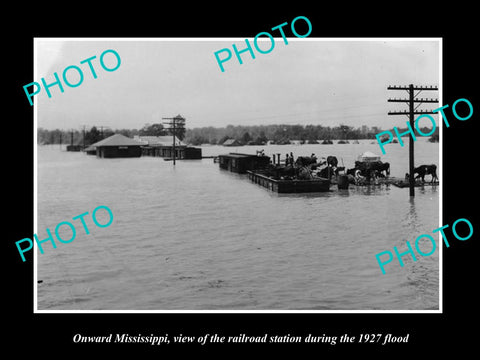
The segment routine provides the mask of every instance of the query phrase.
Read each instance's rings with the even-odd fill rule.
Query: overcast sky
[[[387,103],[388,97],[407,97],[407,91],[387,91],[387,85],[439,85],[439,43],[436,39],[416,40],[348,40],[312,38],[288,38],[288,45],[280,38],[276,38],[274,50],[267,54],[260,54],[254,49],[256,58],[252,59],[248,52],[241,54],[244,64],[240,65],[234,54],[230,60],[224,63],[225,72],[221,72],[213,53],[224,48],[231,49],[234,42],[240,50],[245,47],[245,38],[211,40],[151,39],[107,40],[36,39],[37,71],[35,81],[40,83],[43,76],[48,84],[54,81],[53,73],[57,72],[60,78],[65,67],[76,64],[83,70],[84,80],[80,86],[73,88],[64,85],[64,94],[55,86],[50,88],[53,97],[48,98],[43,88],[40,94],[36,96],[38,126],[50,129],[79,129],[83,126],[107,126],[113,129],[140,128],[145,124],[162,122],[161,117],[170,117],[180,114],[186,118],[187,128],[209,126],[279,124],[309,124],[329,126],[344,124],[356,127],[364,125],[386,128],[405,125],[407,118],[403,116],[388,116],[387,111],[397,109],[408,109],[406,104]],[[100,53],[108,49],[114,49],[121,57],[121,65],[116,71],[108,72],[102,69],[99,62]],[[88,66],[79,62],[94,55],[98,56],[92,62],[98,77],[94,80]],[[107,66],[116,65],[112,53],[105,55]],[[76,83],[75,70],[69,70],[67,78]],[[420,97],[438,97],[437,92],[423,92]],[[438,104],[424,104],[420,108],[435,109]],[[266,38],[267,43],[260,43],[261,48],[268,49],[271,41]]]

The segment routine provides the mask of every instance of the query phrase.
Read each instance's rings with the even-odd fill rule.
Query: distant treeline
[[[351,126],[341,125],[333,127],[318,125],[283,125],[237,126],[229,125],[223,128],[206,127],[190,129],[187,129],[186,138],[192,145],[196,145],[204,143],[215,144],[222,144],[228,139],[233,139],[242,144],[256,144],[260,145],[270,141],[279,144],[289,143],[292,140],[299,140],[304,143],[315,143],[320,140],[341,139],[351,139],[374,138],[376,133],[382,130],[376,127],[369,128],[365,126],[355,129]]]
[[[335,139],[341,140],[374,139],[376,134],[384,130],[376,126],[370,127],[365,125],[357,128],[345,125],[341,125],[332,127],[319,125],[259,125],[255,126],[229,125],[225,127],[205,127],[189,129],[180,129],[176,136],[188,144],[195,145],[207,144],[220,145],[229,139],[233,139],[240,144],[262,145],[269,141],[279,144],[287,144],[294,140],[298,140],[302,143],[315,143]],[[90,129],[78,130],[50,130],[38,128],[37,139],[39,144],[68,144],[72,142],[76,145],[85,143],[87,146],[114,134],[119,133],[129,137],[140,135],[144,136],[149,135],[156,136],[171,135],[170,131],[164,128],[162,124],[147,124],[141,129],[113,129],[94,126]],[[438,127],[430,139],[438,142]],[[424,133],[429,133],[431,129],[426,127],[419,129]],[[408,130],[399,128],[398,132],[402,132]]]
[[[164,128],[163,124],[147,124],[141,129],[119,129],[113,130],[109,128],[92,126],[92,128],[80,130],[63,130],[57,129],[53,130],[49,130],[42,128],[38,128],[37,133],[37,144],[68,144],[81,145],[85,144],[87,146],[97,142],[114,134],[119,133],[128,137],[132,138],[136,135],[147,136],[162,136],[172,134],[169,130]],[[183,141],[186,129],[177,129],[176,133],[178,138]]]
[[[357,128],[345,125],[341,125],[332,127],[319,125],[279,125],[237,126],[229,125],[223,128],[209,127],[187,129],[185,139],[186,142],[193,145],[208,144],[222,144],[229,139],[234,139],[240,144],[262,145],[269,141],[279,144],[287,144],[294,140],[298,140],[302,143],[316,143],[325,140],[331,140],[335,139],[342,140],[371,139],[375,139],[375,135],[384,130],[376,126],[370,127],[364,125]],[[419,130],[427,134],[431,129],[426,127]],[[399,132],[407,131],[406,126],[405,129],[398,129]]]

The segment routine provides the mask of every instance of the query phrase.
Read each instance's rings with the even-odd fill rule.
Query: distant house
[[[140,142],[136,141],[121,134],[115,134],[111,136],[89,146],[85,151],[89,152],[93,152],[94,149],[97,157],[104,158],[134,157],[140,157],[142,153],[141,146],[144,145]]]
[[[83,148],[83,143],[82,139],[78,139],[74,144],[73,138],[73,134],[72,132],[71,140],[70,144],[66,146],[66,151],[70,152],[74,152],[81,151]]]
[[[226,146],[242,146],[242,144],[238,141],[235,139],[228,139],[221,145]]]
[[[75,145],[71,144],[66,146],[66,151],[71,152],[81,151],[83,146],[81,144],[77,144]]]
[[[66,146],[66,151],[69,152],[78,152],[82,150],[84,146],[83,147],[83,143],[82,139],[77,139],[75,143],[74,142],[74,135],[72,131],[71,134],[70,140],[71,138],[70,144]]]
[[[169,158],[173,158],[174,153],[173,144],[173,136],[137,136],[133,139],[142,143],[142,155]],[[176,137],[175,138],[175,159],[202,159],[202,149],[188,146]]]

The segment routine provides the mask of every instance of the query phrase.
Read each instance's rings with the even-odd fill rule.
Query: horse
[[[363,172],[365,172],[369,170],[377,171],[381,174],[384,170],[386,174],[386,176],[390,176],[390,164],[387,162],[384,163],[380,161],[372,162],[367,162],[355,161],[355,169],[359,169]]]
[[[355,171],[359,169],[356,168],[349,168],[351,169],[347,169],[346,172],[347,175],[353,175],[353,176],[355,175]]]
[[[308,167],[304,166],[302,166],[302,167],[298,169],[298,173],[297,178],[300,180],[309,180],[313,179],[313,176],[311,172]]]
[[[356,168],[347,169],[346,172],[350,180],[354,179],[356,185],[360,185],[366,183],[370,183],[371,180],[375,181],[379,174],[379,171],[375,169],[375,166],[370,166],[375,163],[368,163],[360,162],[356,161]]]
[[[327,164],[327,162],[325,158],[323,157],[321,157],[321,158],[317,160],[317,166],[322,166]]]
[[[296,159],[295,164],[297,167],[308,166],[309,166],[313,164],[316,164],[317,160],[318,159],[314,156],[312,157],[304,156],[300,156]]]
[[[386,176],[388,176],[390,175],[390,164],[387,162],[383,163],[381,162],[377,162],[379,163],[374,163],[373,169],[377,171],[381,174],[384,170],[386,174]]]
[[[320,170],[317,174],[317,176],[328,179],[331,179],[332,175],[335,174],[336,169],[329,166],[326,167]]]
[[[373,170],[372,172],[375,178],[385,178],[386,176],[381,172],[377,170]]]
[[[423,183],[426,180],[424,179],[426,175],[430,175],[432,176],[431,183],[433,183],[436,179],[438,182],[438,178],[436,172],[437,166],[433,164],[429,165],[422,165],[414,169],[413,175],[415,176],[415,181],[417,178],[421,178]],[[416,177],[415,174],[419,174]]]
[[[360,161],[355,161],[355,167],[356,169],[365,168],[366,166],[365,164],[367,163]]]
[[[338,163],[338,159],[334,156],[327,156],[327,164],[328,166],[337,167]]]
[[[355,169],[354,180],[355,178],[355,183],[358,185],[366,184],[370,184],[372,180],[375,184],[379,173],[377,170],[369,169],[362,170],[358,169]]]

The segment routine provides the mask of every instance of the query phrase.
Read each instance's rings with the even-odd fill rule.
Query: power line
[[[426,103],[438,103],[438,99],[426,98],[415,98],[424,90],[434,91],[438,90],[437,86],[420,86],[411,84],[407,86],[388,86],[387,90],[406,90],[409,95],[409,99],[388,99],[388,102],[402,102],[409,105],[409,111],[389,111],[388,115],[409,115],[410,126],[409,155],[409,182],[410,196],[414,198],[415,194],[414,187],[415,183],[414,176],[414,141],[413,137],[414,121],[414,116],[420,114],[433,114],[432,110],[417,110],[414,106],[415,102],[419,104]],[[416,93],[415,95],[415,90],[420,90]]]
[[[176,163],[176,150],[175,146],[176,140],[176,133],[177,129],[181,129],[185,127],[185,120],[187,120],[180,115],[176,116],[171,118],[162,118],[162,120],[170,120],[170,122],[164,122],[164,124],[171,126],[170,130],[172,130],[173,138],[173,144],[172,148],[173,156],[173,165],[177,164]]]

